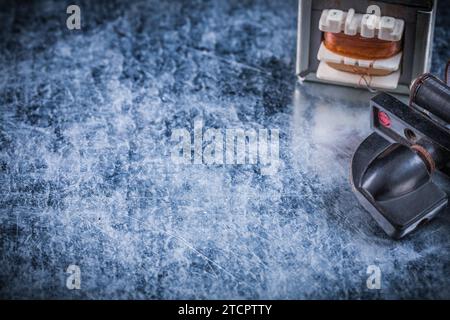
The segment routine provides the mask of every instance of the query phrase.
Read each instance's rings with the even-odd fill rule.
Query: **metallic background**
[[[0,1],[0,298],[99,298],[103,299],[244,298],[266,299],[275,298],[450,298],[450,218],[449,211],[400,242],[389,239],[357,202],[349,183],[350,156],[362,139],[370,133],[368,107],[371,94],[361,90],[311,83],[296,85],[295,66],[297,1],[131,1],[81,1],[82,31],[70,31],[65,27],[67,1]],[[281,165],[276,175],[262,176],[258,165],[180,166],[170,162],[171,133],[176,127],[192,130],[194,119],[202,118],[207,128],[279,128]],[[443,65],[449,57],[449,5],[441,0],[434,40],[433,72],[443,75]],[[73,263],[81,267],[81,290],[67,290],[65,270]],[[378,265],[382,273],[382,290],[368,290],[366,284],[368,265]]]

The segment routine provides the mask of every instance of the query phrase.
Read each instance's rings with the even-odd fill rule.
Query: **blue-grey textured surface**
[[[448,211],[401,242],[389,239],[356,201],[348,180],[351,153],[369,132],[368,107],[369,92],[317,84],[296,85],[294,72],[295,58],[297,3],[293,1],[92,1],[78,2],[82,12],[82,31],[68,31],[65,26],[67,2],[28,2],[25,6],[9,0],[0,4],[0,298],[251,298],[450,298],[450,224]],[[275,175],[262,176],[258,165],[176,165],[170,161],[171,133],[176,127],[192,130],[195,119],[202,119],[206,128],[280,129],[280,168]],[[438,13],[433,71],[442,75],[442,65],[449,56],[448,6],[442,5]],[[73,263],[81,268],[81,290],[67,290],[65,270]],[[367,290],[367,266],[378,265],[382,273],[382,290]]]

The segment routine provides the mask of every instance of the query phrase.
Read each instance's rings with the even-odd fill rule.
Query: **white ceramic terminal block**
[[[377,37],[379,39],[389,41],[400,41],[402,37],[405,25],[403,20],[387,16],[380,16],[380,10],[375,10],[369,6],[368,11],[374,10],[376,13],[368,13],[364,14],[356,13],[354,9],[347,11],[332,9],[323,10],[319,23],[319,29],[324,32],[338,33],[343,32],[348,35],[353,35],[360,34],[362,37],[371,38]]]

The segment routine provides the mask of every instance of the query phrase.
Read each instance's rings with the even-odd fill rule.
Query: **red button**
[[[385,112],[381,111],[378,112],[378,117],[379,121],[382,125],[386,127],[390,127],[391,123],[391,121],[389,117]]]

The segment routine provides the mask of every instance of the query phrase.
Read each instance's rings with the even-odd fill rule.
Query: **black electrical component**
[[[371,214],[388,235],[394,238],[400,238],[412,231],[421,224],[429,220],[446,207],[448,203],[448,195],[434,183],[432,177],[438,171],[450,178],[450,86],[430,74],[424,74],[415,81],[411,90],[410,106],[406,105],[389,94],[381,93],[371,99],[371,125],[375,132],[363,141],[356,151],[352,159],[351,180],[355,193],[362,204]]]

